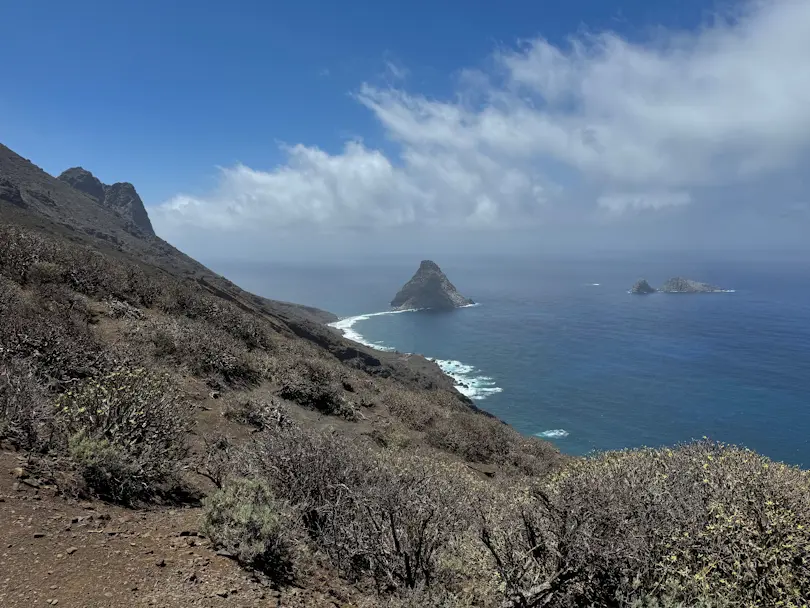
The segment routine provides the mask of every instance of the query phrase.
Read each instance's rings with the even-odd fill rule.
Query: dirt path
[[[88,503],[67,500],[56,495],[53,489],[32,487],[37,481],[18,478],[15,469],[24,465],[23,458],[12,452],[0,452],[0,607],[28,607],[48,606],[94,608],[100,607],[157,606],[166,608],[192,606],[217,607],[350,606],[339,598],[310,590],[287,588],[280,592],[260,583],[229,558],[217,554],[206,539],[196,535],[202,510],[196,508],[135,511],[96,502]]]

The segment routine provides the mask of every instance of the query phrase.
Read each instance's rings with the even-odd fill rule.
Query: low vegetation
[[[582,459],[563,458],[548,442],[526,437],[483,413],[446,388],[417,389],[380,370],[343,362],[345,351],[296,336],[283,322],[211,292],[198,283],[23,228],[1,226],[0,245],[0,444],[27,454],[27,467],[64,491],[134,506],[184,498],[188,483],[206,487],[203,529],[214,545],[275,584],[315,584],[307,578],[313,566],[360,589],[369,606],[515,608],[600,606],[655,607],[806,606],[810,591],[810,475],[743,449],[705,441],[673,448],[613,452]]]
[[[278,500],[265,482],[260,480],[236,479],[210,497],[206,502],[202,531],[209,537],[216,547],[228,551],[244,566],[266,573],[276,582],[290,581],[293,571],[293,557],[298,541],[295,534],[296,523],[289,507]]]

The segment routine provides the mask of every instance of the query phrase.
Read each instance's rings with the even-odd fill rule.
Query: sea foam
[[[567,430],[561,429],[553,429],[536,433],[535,436],[550,439],[567,437],[569,434]]]
[[[454,381],[456,390],[471,399],[482,400],[493,394],[502,392],[502,388],[498,387],[493,379],[483,375],[474,367],[455,360],[445,360],[426,357],[427,359],[436,362],[444,373]],[[386,311],[353,316],[328,324],[341,331],[346,338],[377,350],[389,352],[397,350],[380,342],[372,342],[368,340],[354,328],[357,323],[374,317],[418,311],[418,309],[409,309],[405,310]],[[478,307],[480,303],[474,303],[459,308]]]
[[[428,359],[437,363],[444,373],[455,381],[455,385],[457,390],[469,398],[476,400],[482,400],[493,394],[500,393],[503,389],[497,386],[494,380],[490,377],[481,375],[481,371],[471,366],[455,360],[445,360],[432,358],[428,357]]]
[[[368,347],[381,351],[392,352],[397,349],[385,345],[380,342],[371,342],[367,340],[358,332],[354,329],[354,325],[361,321],[367,320],[373,317],[413,312],[418,309],[407,309],[405,310],[397,310],[372,313],[348,317],[339,320],[328,325],[341,331],[345,337]]]

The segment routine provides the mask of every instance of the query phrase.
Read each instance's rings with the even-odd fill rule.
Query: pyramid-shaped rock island
[[[448,310],[474,304],[473,300],[466,298],[460,294],[435,262],[429,260],[421,261],[420,267],[411,279],[404,285],[391,302],[391,306],[398,310],[421,309]]]

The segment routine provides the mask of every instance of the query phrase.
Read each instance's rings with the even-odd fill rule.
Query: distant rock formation
[[[75,167],[67,170],[58,176],[58,179],[68,184],[77,190],[81,191],[100,203],[104,203],[105,193],[105,185],[89,171],[81,167]]]
[[[658,289],[653,288],[647,281],[643,279],[636,282],[628,293],[642,295],[656,293],[718,293],[732,291],[723,289],[706,283],[703,283],[680,277],[675,277],[665,282],[663,286]]]
[[[447,310],[473,304],[472,300],[461,295],[441,270],[437,264],[429,260],[421,261],[420,267],[414,275],[402,288],[391,302],[391,306],[398,310],[419,309],[430,309]]]
[[[629,293],[643,295],[655,293],[656,289],[651,286],[646,280],[643,279],[636,282],[631,289]]]
[[[26,206],[19,187],[10,180],[2,177],[0,177],[0,200],[6,201],[19,207],[24,207]]]
[[[703,283],[680,277],[676,277],[666,281],[662,287],[658,291],[665,293],[703,293],[722,292],[726,290],[706,283]]]
[[[90,172],[81,167],[74,167],[63,172],[58,179],[89,196],[101,204],[114,211],[122,217],[130,221],[139,230],[148,235],[155,235],[154,231],[143,203],[132,184],[127,182],[121,182],[110,185],[105,185]]]

